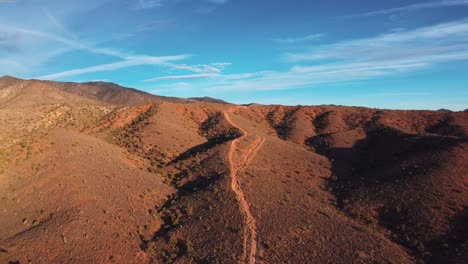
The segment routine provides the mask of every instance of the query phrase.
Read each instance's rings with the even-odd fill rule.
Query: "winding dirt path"
[[[255,264],[257,252],[257,231],[256,220],[251,211],[244,192],[240,186],[238,178],[241,171],[245,169],[252,160],[266,139],[257,136],[253,143],[249,147],[247,151],[243,153],[239,162],[235,162],[234,155],[235,151],[239,149],[238,146],[240,141],[244,140],[249,134],[246,130],[235,124],[230,117],[228,112],[232,112],[232,108],[223,112],[225,118],[228,123],[242,132],[242,136],[232,141],[231,144],[228,156],[228,160],[230,165],[230,172],[232,181],[231,183],[231,187],[236,196],[238,203],[246,218],[246,227],[244,231],[244,245],[243,260],[245,263],[248,257],[248,263]],[[250,247],[248,245],[250,239]]]

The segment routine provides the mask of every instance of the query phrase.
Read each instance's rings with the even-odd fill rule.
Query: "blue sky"
[[[297,105],[334,104],[400,109],[435,109],[444,108],[459,110],[468,108],[468,0],[403,1],[399,0],[380,1],[370,0],[361,1],[208,0],[91,0],[72,1],[51,0],[0,0],[0,75],[11,75],[19,77],[81,82],[95,80],[109,81],[161,95],[185,97],[210,96],[237,103],[257,103]]]

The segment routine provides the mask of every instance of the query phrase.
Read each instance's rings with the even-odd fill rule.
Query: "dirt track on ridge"
[[[241,155],[241,161],[236,164],[234,157],[234,152],[238,147],[239,142],[245,139],[249,134],[248,132],[234,123],[231,119],[227,111],[223,112],[223,113],[228,123],[242,132],[242,136],[232,141],[229,152],[228,159],[230,166],[230,171],[232,180],[231,187],[236,196],[237,200],[242,211],[246,218],[246,228],[244,231],[244,245],[243,260],[246,261],[248,255],[248,263],[253,264],[256,262],[257,248],[257,231],[256,220],[252,213],[248,202],[247,202],[245,194],[240,186],[238,179],[238,176],[243,169],[250,163],[266,139],[258,136],[253,143],[249,147],[245,154]],[[250,237],[250,250],[247,249]]]

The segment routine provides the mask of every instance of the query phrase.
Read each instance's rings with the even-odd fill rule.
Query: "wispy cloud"
[[[46,17],[47,17],[51,24],[52,24],[60,31],[69,37],[76,39],[78,37],[70,31],[62,22],[51,13],[48,9],[44,8],[43,11]]]
[[[137,0],[136,5],[137,9],[151,9],[158,8],[164,5],[166,5],[167,4],[163,2],[170,2],[166,0]],[[203,13],[209,13],[216,9],[215,8],[207,6],[211,4],[216,5],[221,5],[226,4],[230,1],[228,0],[201,0],[201,2],[204,2],[204,6],[200,7],[201,8],[196,9],[196,12]],[[185,2],[184,1],[177,1],[172,1],[175,2]]]
[[[227,0],[207,0],[210,2],[216,4],[225,4],[229,1]]]
[[[222,77],[226,80],[230,80],[233,81],[238,80],[247,79],[255,77],[259,75],[259,73],[243,73],[239,74],[235,74],[225,75]]]
[[[145,9],[149,9],[156,8],[162,6],[162,0],[138,0],[137,4],[138,8]]]
[[[167,20],[154,20],[143,24],[142,24],[137,27],[137,31],[141,32],[144,31],[150,31],[160,29],[166,29],[173,25]]]
[[[461,20],[412,30],[395,32],[381,35],[371,38],[350,40],[322,46],[316,46],[304,53],[291,53],[286,55],[286,62],[293,64],[287,71],[268,71],[248,73],[233,75],[224,75],[215,79],[209,84],[203,86],[212,91],[237,91],[272,90],[310,88],[315,86],[349,82],[408,73],[445,63],[464,60],[468,62],[468,20]]]
[[[209,91],[259,91],[282,90],[290,89],[311,88],[318,85],[322,85],[347,82],[386,76],[393,74],[401,73],[426,66],[423,64],[407,64],[403,63],[398,65],[397,64],[384,66],[372,66],[356,68],[330,69],[324,69],[321,71],[316,71],[305,69],[294,68],[283,72],[278,71],[274,72],[256,73],[257,77],[246,79],[239,79],[234,81],[227,79],[223,82],[214,83],[211,85],[205,85]]]
[[[0,25],[0,31],[4,34],[13,34],[26,35],[31,37],[44,39],[50,41],[60,43],[74,49],[81,50],[85,50],[89,52],[120,58],[126,58],[131,55],[116,50],[105,48],[98,48],[87,44],[78,40],[68,38],[52,33],[36,30],[17,27],[12,26]]]
[[[380,10],[368,12],[360,14],[352,15],[356,17],[363,16],[373,16],[391,14],[399,12],[407,12],[420,10],[427,9],[440,8],[447,7],[468,6],[468,0],[445,0],[441,1],[429,2],[413,4],[405,6]]]
[[[207,15],[210,14],[216,10],[220,6],[228,3],[230,1],[226,0],[203,0],[201,1],[206,3],[201,3],[201,5],[194,9],[193,12],[197,14],[203,15]]]
[[[26,68],[25,70],[24,66],[13,60],[1,60],[0,63],[0,68],[2,68],[4,67],[14,71],[26,71]],[[3,74],[8,74],[7,72],[3,72]]]
[[[67,37],[60,34],[18,27],[4,25],[0,25],[0,48],[6,49],[16,43],[15,40],[20,37],[28,37],[28,39],[33,39],[32,42],[36,42],[34,39],[42,40],[48,43],[53,43],[58,44],[63,48],[56,48],[53,53],[41,52],[42,55],[47,54],[51,56],[56,56],[68,51],[75,50],[79,50],[91,53],[108,56],[120,60],[116,62],[91,66],[82,68],[72,69],[34,77],[38,79],[56,79],[91,73],[109,71],[113,71],[125,68],[143,65],[158,65],[173,70],[188,71],[201,74],[216,73],[220,73],[229,63],[217,63],[192,65],[175,63],[175,62],[187,59],[192,55],[182,54],[171,56],[160,56],[138,55],[129,52],[103,47],[96,47],[86,43],[76,38]],[[64,25],[57,19],[49,13],[49,18],[56,28],[68,36],[75,36],[72,32],[68,31]],[[24,67],[16,67],[16,69],[24,69]],[[10,70],[8,73],[15,73]]]
[[[203,15],[207,15],[210,14],[216,10],[216,7],[212,5],[203,5],[205,6],[201,6],[195,9],[194,10],[193,12],[197,14]]]
[[[18,48],[18,44],[17,43],[19,38],[18,34],[17,34],[13,32],[4,32],[0,31],[0,48],[2,48],[10,51],[14,50]]]
[[[379,93],[372,93],[364,95],[360,95],[362,96],[375,97],[405,97],[403,98],[410,97],[416,97],[427,96],[432,95],[432,93],[424,92],[383,92]]]
[[[197,73],[219,73],[223,71],[225,67],[231,65],[231,63],[213,63],[209,64],[203,64],[193,65],[179,64],[171,65],[172,70],[182,70],[189,71]]]
[[[168,76],[158,77],[145,80],[143,81],[147,82],[151,82],[169,80],[186,80],[195,79],[212,78],[221,76],[218,74],[193,74],[191,75],[184,75]]]
[[[117,70],[119,69],[142,65],[167,65],[169,62],[174,61],[186,59],[190,56],[187,55],[179,55],[175,56],[154,57],[150,56],[140,56],[130,57],[126,60],[114,63],[105,64],[83,68],[69,70],[47,75],[36,77],[36,79],[45,79],[47,80],[73,76],[89,73]]]
[[[280,38],[274,39],[275,42],[287,44],[293,44],[303,42],[318,40],[322,38],[323,36],[323,34],[311,34],[306,36],[300,37],[296,37],[290,38],[292,37],[286,38]]]
[[[197,65],[178,64],[173,62],[184,60],[189,58],[192,56],[185,54],[170,56],[161,56],[133,55],[133,54],[106,48],[98,48],[85,44],[78,40],[73,40],[56,35],[44,32],[25,29],[14,28],[15,31],[34,36],[61,43],[75,49],[84,50],[88,52],[105,55],[121,59],[121,61],[81,68],[68,70],[36,77],[38,79],[56,79],[91,73],[109,71],[113,71],[125,68],[143,65],[156,65],[166,67],[173,70],[183,70],[198,73],[203,73],[207,75],[215,73],[220,73],[229,63],[216,63]]]
[[[400,31],[381,35],[376,37],[345,41],[324,46],[313,47],[310,52],[286,54],[285,60],[289,62],[296,62],[313,61],[333,59],[375,60],[389,60],[397,58],[420,57],[424,57],[428,55],[452,52],[466,51],[465,43],[468,43],[468,19],[405,31]]]
[[[20,67],[7,67],[2,64],[0,70],[3,74],[19,76],[25,78],[30,78],[47,68],[46,66],[53,59],[72,51],[79,51],[92,53],[100,55],[104,55],[123,60],[133,55],[132,53],[122,52],[120,50],[101,47],[96,46],[100,43],[112,41],[107,35],[107,39],[88,37],[91,41],[79,39],[77,35],[68,28],[66,23],[59,19],[67,16],[71,19],[72,15],[78,14],[96,9],[109,2],[109,0],[103,0],[98,3],[94,2],[85,4],[81,3],[53,4],[47,1],[43,3],[44,8],[38,7],[25,1],[18,1],[18,7],[21,13],[27,14],[28,19],[20,19],[20,15],[8,13],[2,15],[0,19],[0,35],[4,37],[0,42],[0,57],[2,62],[6,61],[13,62]]]

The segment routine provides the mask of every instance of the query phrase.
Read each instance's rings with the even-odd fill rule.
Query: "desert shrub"
[[[142,113],[137,117],[133,121],[122,128],[117,129],[111,132],[111,141],[117,144],[126,148],[129,152],[134,153],[143,148],[143,144],[142,142],[140,132],[141,134],[142,129],[150,124],[148,118],[155,114],[155,110],[154,107],[150,107],[147,111]]]
[[[176,209],[171,215],[171,222],[173,226],[175,226],[179,225],[182,218],[182,213],[180,209]]]
[[[236,138],[241,136],[241,132],[236,128],[223,126],[221,123],[222,116],[222,112],[217,112],[210,115],[200,126],[199,130],[199,134],[208,139],[210,143],[217,144],[225,142]]]
[[[193,206],[189,205],[190,206],[187,206],[185,210],[187,215],[190,216],[192,216],[194,214],[194,210]]]
[[[287,138],[292,128],[293,115],[301,108],[298,107],[291,110],[287,111],[282,119],[279,123],[275,121],[275,117],[274,116],[275,112],[271,112],[267,115],[266,119],[275,130],[277,134],[280,138],[285,139]]]

